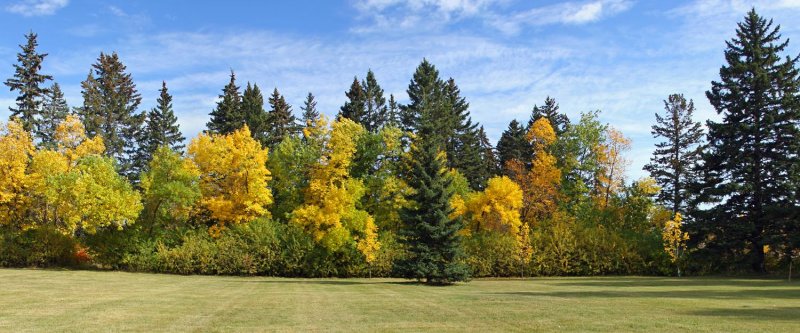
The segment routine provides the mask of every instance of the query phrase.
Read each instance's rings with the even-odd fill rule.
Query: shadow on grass
[[[728,319],[759,320],[766,320],[797,321],[800,313],[800,307],[777,307],[775,308],[748,308],[726,309],[710,309],[686,312],[686,314],[691,315],[703,316],[724,317]]]
[[[592,291],[578,291],[530,292],[522,291],[514,292],[492,293],[496,295],[527,296],[532,297],[549,297],[572,298],[578,299],[583,298],[677,298],[700,299],[745,299],[758,298],[781,299],[800,299],[800,290],[775,290],[753,289],[733,290],[729,291],[719,290],[682,290],[660,291],[633,291],[621,289],[622,290]]]
[[[675,278],[637,278],[633,279],[617,278],[601,279],[552,281],[552,283],[562,286],[593,287],[713,287],[717,286],[722,287],[751,287],[792,286],[797,284],[777,279],[756,279],[728,278],[693,278],[689,279]]]
[[[360,285],[420,285],[427,286],[426,284],[413,281],[372,281],[368,280],[358,281],[348,280],[326,279],[320,278],[322,279],[296,280],[292,279],[280,280],[252,280],[248,279],[236,280],[231,280],[236,282],[249,283],[276,284],[297,284],[320,285],[339,285],[343,286]]]

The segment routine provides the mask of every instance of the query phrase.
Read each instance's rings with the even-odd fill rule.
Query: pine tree
[[[54,82],[48,94],[46,94],[42,107],[41,116],[36,129],[36,136],[39,140],[39,146],[46,149],[55,149],[56,143],[55,132],[59,124],[65,120],[70,111],[59,84]]]
[[[532,110],[531,116],[527,125],[528,129],[537,120],[542,117],[547,118],[551,125],[555,131],[557,136],[561,136],[566,131],[569,124],[569,118],[564,114],[559,112],[559,106],[555,100],[547,95],[544,105],[540,107],[535,105]]]
[[[248,82],[242,97],[241,111],[243,115],[244,121],[248,126],[254,139],[262,144],[262,146],[266,146],[269,131],[268,124],[268,114],[264,108],[264,101],[263,96],[259,88],[256,84],[252,85]]]
[[[366,78],[361,84],[364,91],[364,97],[365,123],[362,124],[368,132],[375,132],[382,128],[386,122],[387,118],[387,111],[386,100],[383,96],[384,91],[377,82],[374,73],[369,69]]]
[[[736,37],[727,42],[725,56],[727,64],[720,69],[720,81],[712,81],[712,89],[706,93],[711,104],[722,117],[722,122],[708,121],[708,149],[704,156],[704,179],[703,200],[714,206],[698,214],[701,220],[700,230],[713,239],[706,248],[721,251],[713,255],[718,260],[730,260],[748,264],[757,272],[765,272],[765,245],[782,246],[788,236],[778,231],[787,223],[797,224],[796,220],[789,222],[784,221],[797,209],[796,203],[788,199],[793,197],[796,185],[787,176],[800,161],[798,154],[798,122],[800,118],[800,78],[797,67],[798,57],[783,59],[779,54],[786,49],[789,40],[781,41],[780,29],[751,10],[737,28]]]
[[[392,126],[399,127],[401,123],[400,118],[400,110],[399,106],[394,97],[391,93],[388,104],[386,120],[386,124]]]
[[[401,210],[402,227],[400,231],[400,239],[408,251],[407,257],[397,262],[398,271],[405,277],[420,280],[424,279],[428,284],[447,284],[468,279],[470,274],[467,267],[462,261],[463,254],[460,231],[462,227],[461,218],[450,219],[452,210],[450,203],[452,195],[451,180],[446,174],[446,165],[440,153],[444,147],[438,137],[436,122],[431,116],[436,112],[435,108],[428,108],[429,104],[424,107],[419,114],[420,126],[411,151],[411,168],[408,181],[410,186],[417,191],[409,197],[415,204]]]
[[[8,107],[11,112],[11,117],[19,119],[25,131],[31,132],[36,129],[44,98],[49,93],[49,89],[41,86],[46,80],[52,80],[52,76],[46,75],[40,73],[43,61],[47,53],[36,53],[37,41],[37,34],[30,32],[24,36],[28,42],[24,45],[19,45],[21,52],[17,54],[17,58],[18,64],[14,64],[15,72],[13,76],[5,81],[5,85],[9,87],[11,91],[19,91],[19,95],[16,98],[16,107]]]
[[[407,93],[409,97],[409,103],[400,107],[400,114],[401,126],[404,131],[413,133],[417,133],[421,125],[421,121],[420,117],[422,110],[426,110],[432,114],[429,119],[436,128],[433,137],[428,138],[445,147],[444,141],[447,137],[446,113],[448,112],[447,107],[444,103],[443,81],[439,78],[438,69],[424,58],[421,63],[416,69],[411,81],[407,89]]]
[[[352,83],[350,88],[345,94],[348,99],[348,101],[340,108],[339,117],[347,118],[359,124],[364,124],[368,121],[365,108],[366,96],[363,88],[357,77],[354,77],[353,83]]]
[[[516,162],[527,163],[532,148],[529,143],[525,138],[527,131],[525,127],[521,126],[517,120],[512,120],[509,124],[508,128],[503,132],[497,144],[497,150],[500,167],[505,175],[511,176],[509,168],[509,162],[516,161]]]
[[[483,166],[482,170],[486,171],[486,179],[499,175],[500,173],[499,163],[495,149],[492,145],[485,131],[483,126],[480,126],[478,134],[481,150],[481,157]]]
[[[452,77],[445,82],[443,87],[444,99],[449,112],[445,113],[443,122],[447,124],[445,129],[447,137],[446,143],[447,167],[459,170],[468,180],[472,189],[477,190],[482,189],[488,179],[488,172],[482,162],[482,149],[479,135],[478,124],[473,124],[468,110],[469,105],[461,95],[460,90]]]
[[[184,148],[183,142],[185,139],[181,132],[174,113],[172,103],[172,96],[170,95],[165,81],[162,81],[162,86],[159,97],[157,99],[157,105],[146,114],[146,119],[139,138],[140,143],[136,154],[134,171],[140,173],[146,169],[157,150],[161,147],[166,147],[174,151],[179,152]]]
[[[91,70],[86,80],[82,82],[84,105],[76,111],[85,125],[87,136],[101,136],[106,146],[106,155],[114,158],[121,163],[120,173],[132,177],[136,176],[132,171],[134,155],[138,145],[137,139],[145,117],[144,113],[137,113],[137,109],[141,101],[141,97],[137,90],[130,74],[125,72],[127,68],[120,60],[116,53],[109,54],[101,53]]]
[[[300,108],[303,110],[302,119],[304,126],[310,126],[316,122],[319,119],[320,115],[316,107],[317,103],[313,94],[309,92],[305,101],[304,102],[304,106]]]
[[[279,92],[276,87],[269,99],[269,102],[271,109],[268,114],[268,126],[267,147],[272,148],[279,144],[283,139],[297,132],[296,118],[292,114],[291,106],[286,102],[284,97]]]
[[[652,133],[655,139],[662,138],[662,142],[657,143],[651,162],[644,167],[662,188],[657,198],[661,203],[671,208],[673,215],[680,212],[686,214],[685,208],[689,198],[689,186],[697,181],[692,172],[694,166],[698,163],[700,156],[700,150],[703,133],[700,123],[692,120],[692,116],[695,110],[692,100],[687,101],[682,94],[672,94],[664,101],[665,107],[664,116],[655,113],[656,124],[652,126]]]
[[[242,105],[242,100],[239,89],[235,82],[235,74],[231,69],[230,79],[229,83],[222,89],[223,93],[219,96],[220,100],[217,104],[217,107],[210,113],[211,119],[207,124],[208,131],[215,134],[229,134],[241,128],[245,123],[245,118],[241,109]]]

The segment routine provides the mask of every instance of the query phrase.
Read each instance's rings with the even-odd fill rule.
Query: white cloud
[[[68,5],[69,0],[23,0],[6,6],[6,11],[28,17],[33,16],[40,16],[51,15]]]
[[[628,9],[633,5],[632,1],[626,0],[593,0],[595,1],[573,2],[566,2],[553,5],[536,8],[506,16],[499,15],[492,18],[488,23],[499,30],[511,34],[518,33],[524,26],[539,26],[555,24],[568,24],[577,25],[595,22],[603,18],[615,15]]]

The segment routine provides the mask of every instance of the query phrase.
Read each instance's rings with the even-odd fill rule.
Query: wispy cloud
[[[6,6],[6,11],[28,17],[33,16],[39,16],[52,15],[59,10],[67,6],[70,0],[22,0]]]
[[[577,25],[590,23],[619,13],[629,9],[634,3],[629,0],[593,0],[595,1],[575,2],[568,2],[536,8],[506,16],[500,15],[493,17],[489,22],[490,25],[506,33],[518,33],[522,27],[529,26],[538,26],[554,24]]]

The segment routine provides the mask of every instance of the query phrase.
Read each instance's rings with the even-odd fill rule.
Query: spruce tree
[[[486,173],[484,177],[488,180],[488,179],[492,177],[500,174],[499,162],[496,154],[495,149],[492,145],[485,131],[483,126],[480,126],[478,134],[481,150],[481,158],[483,166],[482,170]]]
[[[267,147],[272,148],[279,144],[283,139],[297,132],[296,118],[292,114],[291,106],[286,102],[284,97],[279,92],[276,87],[269,98],[269,102],[271,109],[268,114],[268,124]]]
[[[417,68],[407,89],[407,93],[409,97],[409,103],[400,107],[400,114],[401,126],[404,131],[413,133],[417,133],[421,125],[421,120],[420,116],[423,110],[427,110],[431,114],[428,120],[433,122],[432,126],[436,126],[436,130],[430,140],[435,140],[437,145],[438,144],[445,148],[445,141],[448,136],[447,130],[449,127],[447,123],[449,119],[445,116],[448,112],[448,107],[445,103],[444,92],[443,90],[444,84],[439,77],[439,73],[435,66],[424,59]]]
[[[362,125],[368,122],[368,120],[365,108],[366,96],[363,88],[357,77],[354,77],[353,83],[352,83],[350,88],[345,94],[348,99],[342,107],[340,108],[339,117],[347,118]]]
[[[787,225],[797,224],[796,219],[786,222],[787,217],[797,210],[797,204],[792,200],[796,186],[788,176],[798,163],[798,122],[800,118],[800,79],[798,75],[797,62],[800,56],[783,58],[780,54],[788,46],[788,40],[781,40],[780,29],[751,10],[736,30],[736,37],[727,42],[725,53],[726,64],[720,70],[720,81],[712,81],[712,88],[706,94],[711,104],[722,117],[722,122],[708,121],[708,147],[703,159],[705,185],[702,193],[704,202],[713,206],[698,214],[701,221],[700,230],[709,241],[706,247],[718,262],[726,259],[748,265],[756,272],[765,272],[764,245],[772,245],[777,248],[786,243],[787,234],[779,231]]]
[[[252,85],[248,82],[242,97],[241,111],[244,117],[244,121],[248,126],[251,132],[252,137],[264,146],[266,146],[268,142],[269,125],[267,112],[264,108],[264,98],[257,84]]]
[[[547,96],[544,104],[542,107],[535,105],[532,110],[531,115],[526,128],[530,128],[535,121],[543,117],[550,121],[551,125],[556,133],[556,135],[560,137],[564,133],[565,133],[569,124],[569,118],[564,114],[559,112],[559,106],[555,100],[549,96]]]
[[[400,110],[399,106],[394,97],[391,93],[390,96],[387,109],[386,124],[392,126],[399,127],[401,123],[400,118]]]
[[[165,81],[162,81],[162,88],[159,90],[160,94],[156,101],[158,105],[147,112],[144,125],[140,134],[139,144],[135,160],[134,170],[140,173],[145,170],[147,166],[152,159],[157,149],[163,146],[178,152],[182,151],[184,147],[183,143],[185,139],[180,130],[176,115],[174,113],[172,103],[172,96],[170,95]]]
[[[672,94],[664,101],[665,109],[664,115],[655,114],[656,124],[652,126],[652,135],[657,139],[663,139],[657,143],[650,163],[644,167],[656,181],[661,188],[657,200],[671,209],[673,214],[679,212],[686,216],[687,210],[685,209],[690,195],[689,190],[691,185],[697,182],[692,168],[698,164],[700,156],[703,131],[700,123],[692,120],[692,116],[695,110],[692,100],[687,101],[682,94]]]
[[[438,137],[436,121],[432,116],[437,110],[426,106],[419,115],[420,124],[411,153],[411,163],[408,178],[409,185],[417,191],[408,198],[415,203],[401,210],[402,227],[399,233],[401,242],[407,249],[407,256],[397,262],[397,270],[406,278],[422,280],[429,284],[447,284],[468,279],[469,271],[463,260],[464,255],[461,242],[462,223],[460,218],[453,219],[449,217],[452,211],[450,201],[453,193],[450,185],[452,181],[446,174],[446,164],[440,154],[444,147]]]
[[[302,119],[304,126],[310,126],[319,119],[320,115],[316,107],[317,103],[313,94],[310,91],[307,96],[303,106],[300,108],[303,110]]]
[[[510,171],[508,168],[509,162],[514,161],[524,163],[528,162],[532,148],[526,137],[527,130],[516,120],[512,120],[509,124],[508,128],[502,133],[497,145],[497,150],[500,167],[505,175],[510,175]]]
[[[9,87],[11,91],[18,91],[19,95],[16,98],[16,107],[8,107],[11,112],[11,117],[16,118],[21,122],[25,131],[32,132],[36,129],[42,106],[43,100],[49,92],[48,88],[42,87],[43,83],[48,80],[52,80],[52,76],[46,75],[40,73],[43,61],[47,54],[45,53],[37,53],[36,48],[38,45],[37,38],[37,34],[30,32],[24,36],[27,41],[25,45],[19,45],[21,52],[17,54],[17,63],[13,66],[15,70],[13,77],[6,80],[5,85]]]
[[[242,105],[242,99],[235,81],[235,74],[231,69],[230,79],[229,83],[223,88],[221,96],[219,95],[220,100],[217,104],[216,108],[210,113],[211,118],[207,125],[208,131],[217,134],[229,134],[241,128],[245,123],[245,118],[241,109]]]
[[[58,83],[53,83],[45,97],[40,115],[41,115],[36,128],[36,136],[39,140],[39,147],[47,149],[56,149],[55,131],[58,125],[65,120],[70,111],[62,91]]]
[[[77,111],[86,129],[87,135],[92,136],[99,135],[104,141],[107,155],[116,159],[121,163],[120,173],[129,177],[137,176],[133,173],[133,158],[137,149],[139,134],[145,117],[144,113],[137,113],[137,109],[142,100],[130,74],[126,72],[126,67],[115,52],[109,55],[102,52],[91,70],[86,80],[82,82],[84,104]]]
[[[448,157],[447,166],[458,170],[468,179],[471,189],[478,190],[482,189],[488,179],[488,172],[482,162],[482,150],[479,134],[478,124],[473,124],[468,110],[469,105],[461,95],[460,90],[452,77],[443,84],[444,103],[447,107],[447,113],[443,114],[443,121],[446,125],[445,132],[447,136],[445,151]]]
[[[367,74],[366,79],[362,81],[362,85],[364,92],[364,101],[365,121],[363,124],[366,130],[371,132],[375,132],[385,125],[387,115],[387,111],[386,100],[383,96],[384,91],[380,86],[377,81],[374,74],[370,69]]]

